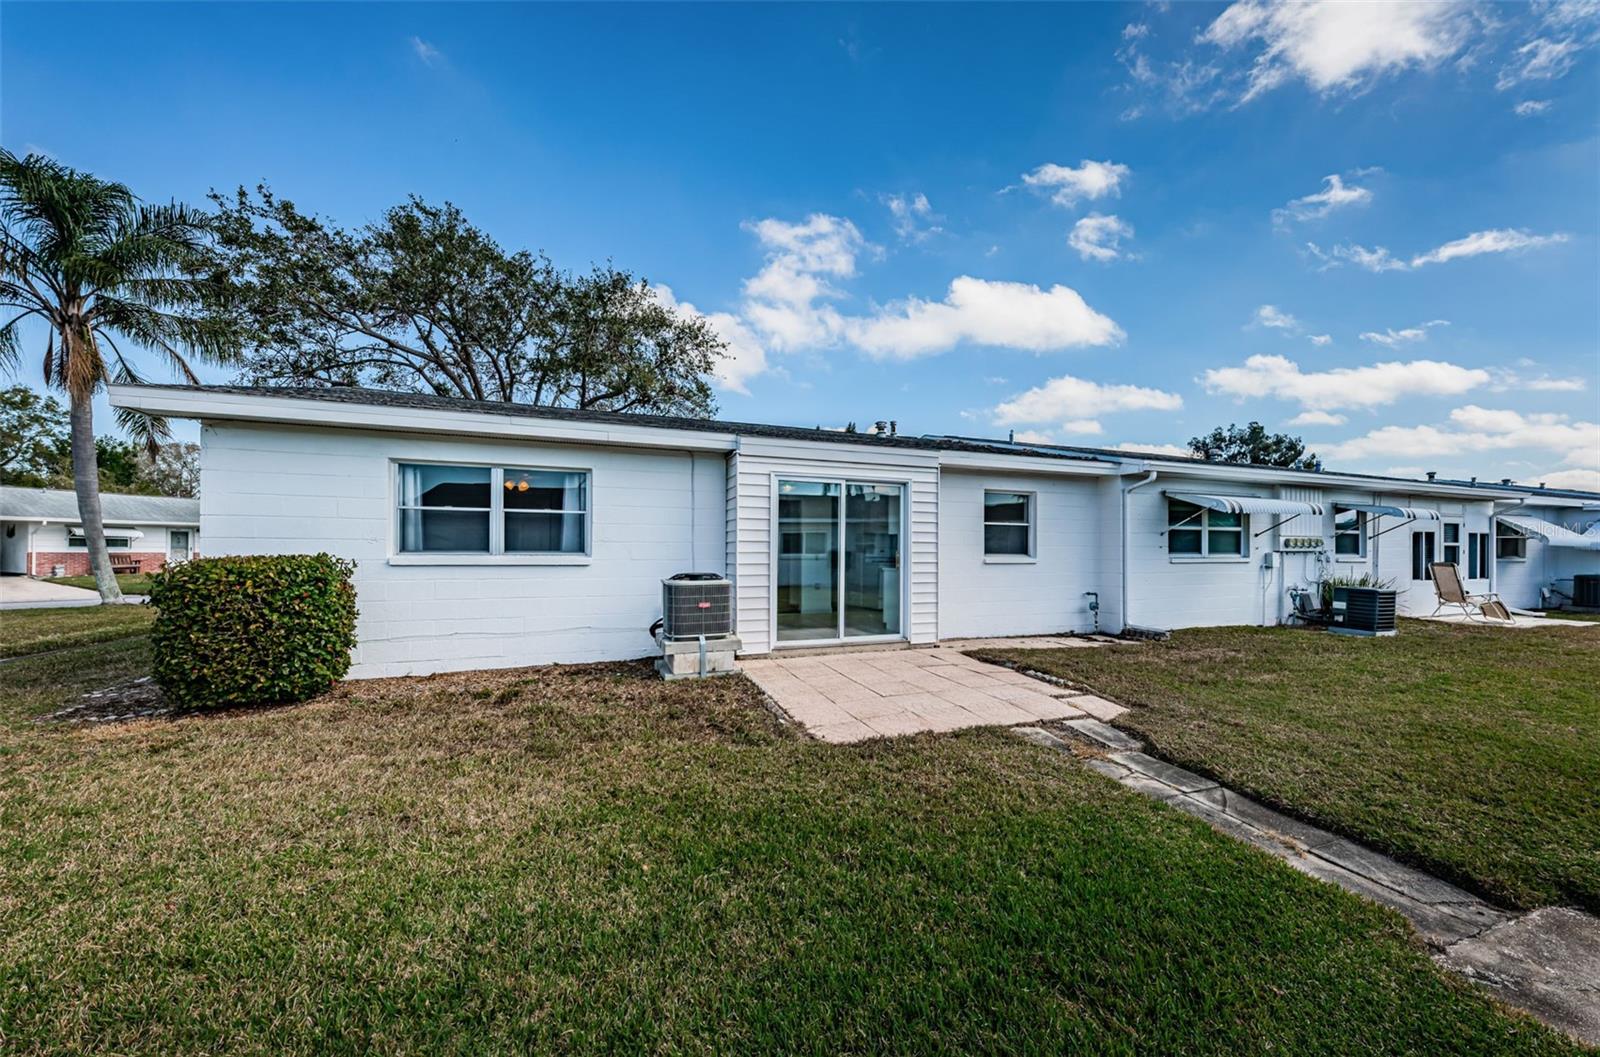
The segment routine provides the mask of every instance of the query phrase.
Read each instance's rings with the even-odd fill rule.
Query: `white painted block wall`
[[[1552,547],[1531,536],[1526,544],[1526,560],[1498,559],[1496,591],[1508,605],[1519,608],[1535,608],[1540,604],[1542,588],[1553,585],[1570,595],[1573,586],[1570,578],[1579,573],[1600,574],[1600,552]],[[1522,514],[1581,531],[1600,518],[1594,513],[1562,508],[1524,506],[1507,511],[1513,515]]]
[[[660,579],[679,571],[724,571],[725,463],[721,454],[581,445],[456,439],[428,435],[210,422],[204,425],[202,440],[201,535],[207,555],[327,551],[357,561],[358,639],[351,675],[356,678],[648,656],[655,649],[646,629],[660,614]],[[393,565],[392,464],[410,459],[478,464],[591,470],[592,561],[579,565]]]
[[[1085,592],[1101,590],[1102,552],[1117,541],[1103,541],[1099,479],[954,470],[948,467],[942,470],[939,499],[939,635],[942,639],[1089,631],[1094,625]],[[1035,495],[1035,556],[1028,562],[988,559],[984,555],[983,498],[985,490],[1029,492]]]

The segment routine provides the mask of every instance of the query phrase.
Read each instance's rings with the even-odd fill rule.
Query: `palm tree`
[[[93,399],[104,384],[141,381],[118,341],[156,351],[188,382],[198,382],[186,355],[217,363],[233,361],[237,351],[228,326],[208,309],[223,283],[205,274],[209,232],[208,215],[179,204],[145,205],[124,185],[104,181],[35,153],[22,158],[0,147],[0,365],[14,370],[20,361],[19,325],[35,317],[49,329],[42,370],[46,384],[60,387],[69,397],[72,464],[81,522],[101,600],[118,601],[121,596],[109,561],[101,512],[98,461],[94,440]],[[150,447],[168,435],[164,421],[118,410],[118,423]]]

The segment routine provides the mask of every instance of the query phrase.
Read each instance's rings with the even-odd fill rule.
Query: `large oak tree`
[[[358,385],[469,398],[599,410],[708,415],[715,409],[709,379],[726,346],[705,319],[669,308],[640,278],[606,264],[576,276],[560,271],[542,254],[506,251],[449,203],[438,207],[413,197],[363,228],[342,229],[261,187],[214,196],[220,260],[231,280],[230,312],[251,346],[246,375],[258,383],[302,385]]]

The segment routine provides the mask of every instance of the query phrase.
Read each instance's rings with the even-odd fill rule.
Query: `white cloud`
[[[1108,413],[1143,410],[1176,410],[1182,407],[1182,398],[1176,394],[1156,389],[1130,385],[1106,385],[1064,374],[999,404],[994,410],[994,419],[999,424],[1056,424],[1065,432],[1098,433],[1102,431],[1097,417]]]
[[[1056,437],[1047,431],[1031,430],[1015,431],[1012,439],[1015,443],[1048,445],[1057,443]]]
[[[417,36],[411,36],[410,43],[412,50],[417,59],[426,65],[434,65],[443,58],[442,53],[430,43]]]
[[[1435,361],[1384,362],[1355,368],[1342,367],[1320,372],[1303,373],[1298,364],[1280,355],[1258,355],[1249,357],[1242,366],[1210,369],[1200,379],[1207,391],[1242,398],[1274,397],[1298,402],[1307,410],[1330,410],[1346,408],[1369,408],[1391,404],[1406,396],[1433,395],[1456,395],[1486,384],[1492,379],[1488,371]]]
[[[1300,322],[1291,314],[1281,311],[1276,306],[1265,304],[1258,307],[1252,325],[1269,328],[1290,331],[1297,331],[1300,327]]]
[[[918,192],[910,195],[898,194],[881,195],[880,199],[890,212],[892,225],[897,236],[904,242],[919,243],[942,232],[942,228],[935,222],[939,219],[934,212],[925,194]]]
[[[1148,454],[1179,458],[1197,459],[1195,453],[1190,449],[1184,446],[1165,443],[1142,444],[1135,442],[1125,442],[1114,445],[1110,450],[1122,451],[1139,454]]]
[[[1134,40],[1141,39],[1148,35],[1150,28],[1148,24],[1144,23],[1131,23],[1124,26],[1121,37],[1125,40]]]
[[[1325,346],[1331,344],[1332,340],[1331,335],[1325,334],[1319,335],[1310,335],[1309,338],[1313,345],[1320,346]]]
[[[1359,334],[1360,339],[1389,347],[1418,342],[1425,340],[1429,329],[1436,327],[1450,325],[1448,320],[1432,320],[1419,325],[1399,330],[1388,328],[1382,332],[1369,331]]]
[[[714,378],[720,388],[748,396],[748,382],[769,370],[766,353],[759,339],[739,317],[726,312],[702,313],[691,303],[679,301],[669,286],[657,285],[650,288],[659,302],[668,308],[705,319],[726,344],[724,357],[716,366]]]
[[[1443,245],[1429,252],[1413,257],[1411,267],[1420,267],[1426,264],[1441,263],[1460,258],[1492,253],[1516,252],[1567,242],[1567,234],[1532,235],[1525,231],[1512,229],[1493,229],[1474,233]]]
[[[1381,246],[1371,249],[1357,245],[1338,245],[1326,254],[1313,243],[1308,244],[1309,251],[1330,266],[1347,261],[1374,273],[1415,269],[1431,264],[1445,263],[1453,260],[1487,254],[1522,252],[1568,242],[1569,236],[1564,233],[1535,235],[1521,229],[1490,229],[1473,233],[1406,260],[1394,257],[1387,248]]]
[[[1450,2],[1345,3],[1340,0],[1315,0],[1303,3],[1269,3],[1264,0],[1239,0],[1224,11],[1201,35],[1201,40],[1229,49],[1248,45],[1257,48],[1240,102],[1246,102],[1297,77],[1324,95],[1339,90],[1360,91],[1380,76],[1412,67],[1429,68],[1456,53],[1466,41],[1472,28],[1466,4]]]
[[[1113,320],[1089,307],[1076,290],[1057,284],[1047,291],[1026,283],[992,281],[965,276],[954,278],[943,301],[932,302],[913,297],[884,307],[873,315],[842,321],[846,338],[875,358],[905,360],[945,351],[965,342],[1042,352],[1081,346],[1105,346],[1119,343],[1125,335]]]
[[[1540,485],[1549,487],[1600,492],[1600,470],[1580,469],[1566,469],[1540,475],[1522,480],[1518,483],[1530,485]]]
[[[833,306],[822,302],[844,296],[828,280],[855,276],[857,254],[870,247],[853,223],[847,219],[816,212],[798,224],[771,218],[743,225],[756,236],[768,254],[764,267],[744,284],[744,317],[778,351],[834,343],[843,328],[842,318]]]
[[[1526,81],[1559,79],[1569,71],[1584,45],[1571,37],[1559,40],[1536,38],[1519,47],[1514,53],[1511,63],[1502,68],[1496,83],[1497,90],[1506,90]]]
[[[1061,207],[1072,208],[1081,199],[1095,200],[1107,196],[1119,196],[1122,181],[1131,173],[1128,166],[1107,161],[1095,161],[1084,159],[1077,168],[1050,163],[1043,164],[1021,177],[1025,185],[1043,193],[1049,193],[1053,202]]]
[[[1068,237],[1068,243],[1084,260],[1110,261],[1126,255],[1121,252],[1120,239],[1133,237],[1134,232],[1131,226],[1114,215],[1091,213],[1077,221]]]
[[[1513,106],[1513,113],[1519,117],[1527,117],[1536,116],[1549,110],[1553,104],[1551,100],[1525,100]]]
[[[1347,206],[1364,205],[1371,201],[1372,193],[1369,189],[1357,186],[1346,186],[1338,173],[1324,177],[1324,185],[1321,191],[1292,200],[1283,207],[1273,211],[1273,222],[1281,226],[1293,221],[1303,221],[1323,218],[1333,211]]]
[[[1447,456],[1524,449],[1557,454],[1566,467],[1584,470],[1600,470],[1600,423],[1571,421],[1568,416],[1550,413],[1529,414],[1470,405],[1451,411],[1447,425],[1387,426],[1341,443],[1322,447],[1327,457],[1348,459]]]
[[[1289,420],[1288,424],[1292,426],[1309,426],[1316,425],[1335,426],[1344,424],[1347,420],[1344,415],[1323,411],[1305,411]]]

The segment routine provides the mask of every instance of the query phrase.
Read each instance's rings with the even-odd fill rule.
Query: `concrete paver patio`
[[[952,730],[981,725],[1010,725],[1060,719],[1111,718],[1122,709],[1091,695],[1075,694],[1006,668],[973,660],[949,643],[930,649],[895,649],[758,658],[741,662],[741,670],[812,736],[827,742],[848,743],[876,737]],[[1099,645],[1091,640],[1051,638],[1009,640],[977,640],[969,645],[1049,648]]]

